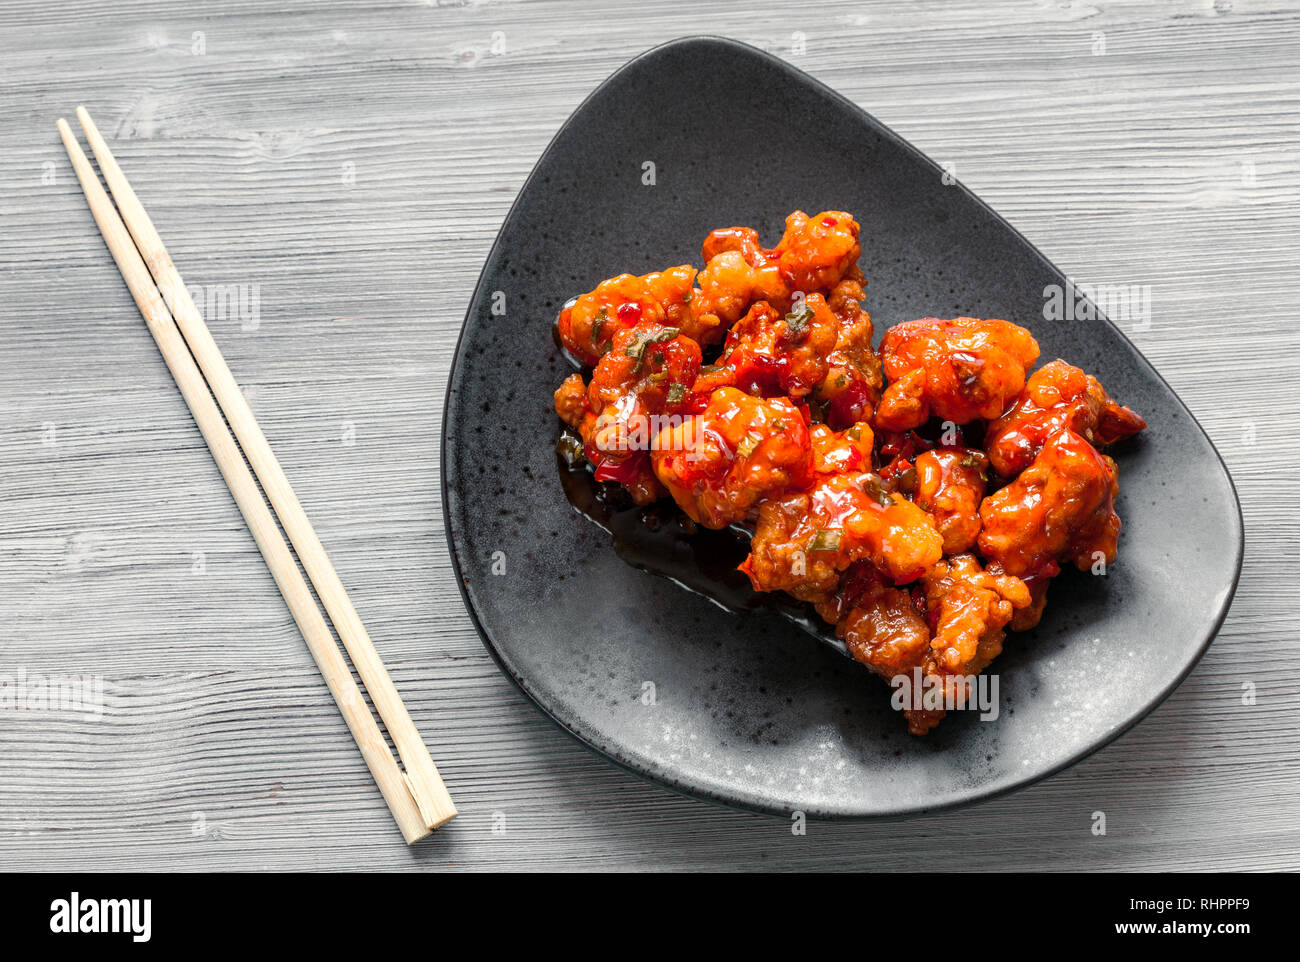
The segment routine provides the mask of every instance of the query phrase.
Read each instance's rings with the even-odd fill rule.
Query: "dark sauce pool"
[[[625,562],[638,569],[663,577],[737,615],[767,610],[778,614],[848,657],[848,650],[811,606],[782,593],[755,592],[746,575],[737,569],[749,553],[749,532],[740,525],[718,531],[699,526],[669,501],[638,507],[619,484],[596,481],[582,454],[582,441],[566,427],[557,443],[557,469],[566,497],[575,510],[611,535],[615,552]]]

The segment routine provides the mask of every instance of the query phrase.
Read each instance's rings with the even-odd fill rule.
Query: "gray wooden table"
[[[294,1],[56,3],[2,0],[0,25],[0,672],[38,692],[54,678],[102,681],[102,713],[0,704],[0,869],[1291,869],[1300,868],[1300,660],[1291,579],[1299,563],[1296,287],[1300,284],[1300,11],[1282,2],[752,3],[365,3],[346,7]],[[460,603],[443,538],[437,449],[448,364],[478,269],[516,192],[555,129],[593,87],[628,58],[663,40],[703,31],[731,36],[780,54],[845,94],[944,163],[1079,281],[1151,285],[1153,324],[1133,338],[1206,426],[1233,471],[1247,519],[1246,569],[1226,625],[1200,666],[1164,706],[1113,745],[1066,772],[1012,796],[941,816],[877,824],[813,824],[799,837],[784,820],[741,814],[674,795],[614,768],[553,727],[495,670]],[[460,806],[461,817],[433,839],[407,851],[92,223],[53,126],[81,102],[96,116],[191,284],[202,286],[209,323],[346,583]],[[1091,833],[1095,811],[1107,813],[1107,835]]]

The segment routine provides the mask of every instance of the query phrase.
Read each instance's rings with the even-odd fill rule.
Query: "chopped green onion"
[[[737,447],[737,455],[741,458],[749,458],[764,439],[758,433],[751,431],[742,438]]]
[[[808,552],[838,551],[841,545],[842,537],[842,531],[838,529],[818,529],[814,535],[809,545]]]
[[[673,404],[681,402],[686,396],[687,390],[684,384],[673,382],[669,387],[667,394],[667,402]]]
[[[899,475],[896,483],[898,490],[905,494],[912,494],[915,490],[917,475],[915,467],[910,467]]]
[[[888,507],[892,502],[889,494],[884,488],[881,479],[875,474],[868,475],[863,485],[863,489],[866,494],[879,504]]]
[[[808,323],[814,316],[814,311],[806,302],[802,302],[795,310],[785,316],[785,320],[789,331],[796,334],[801,334],[806,331]]]
[[[557,440],[556,449],[557,453],[563,460],[567,468],[571,470],[576,468],[585,461],[585,449],[582,440],[569,429],[565,429]]]
[[[652,344],[663,343],[672,340],[680,335],[680,328],[666,328],[654,333],[638,332],[633,342],[624,349],[625,356],[636,358],[636,363],[633,368],[633,373],[639,373],[644,365],[646,349]],[[658,355],[662,359],[662,354]]]

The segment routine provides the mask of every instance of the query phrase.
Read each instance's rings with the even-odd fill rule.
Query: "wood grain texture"
[[[1300,12],[1294,3],[1212,2],[662,3],[325,4],[239,0],[221,5],[113,0],[91,5],[8,0],[0,17],[0,672],[104,678],[104,716],[0,709],[0,869],[1196,869],[1300,869],[1300,618],[1288,595],[1300,555],[1300,422],[1291,392],[1300,364],[1293,295],[1300,278]],[[1238,485],[1248,529],[1245,569],[1228,621],[1202,663],[1165,705],[1112,746],[1036,787],[956,813],[876,824],[812,823],[802,838],[783,820],[740,814],[670,794],[593,756],[545,720],[492,665],[460,603],[443,538],[437,446],[448,364],[479,267],[516,192],[556,128],[593,87],[630,57],[663,40],[707,31],[768,48],[825,81],[943,162],[1077,280],[1152,286],[1153,325],[1130,335],[1214,437]],[[209,322],[420,727],[463,814],[445,830],[408,853],[94,227],[53,127],[80,102],[93,112],[191,285],[258,285],[258,326],[208,310]],[[1107,813],[1106,837],[1089,832],[1096,810]],[[1243,683],[1257,685],[1257,704],[1242,705]]]

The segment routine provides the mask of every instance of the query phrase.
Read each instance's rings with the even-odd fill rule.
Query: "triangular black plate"
[[[697,37],[657,47],[621,69],[589,97],[556,136],[520,193],[487,260],[456,352],[443,425],[443,492],[449,541],[468,607],[488,648],[513,679],[546,713],[587,744],[627,767],[681,791],[754,810],[832,817],[890,816],[938,809],[1007,791],[1057,771],[1118,736],[1169,694],[1192,668],[1220,625],[1235,587],[1242,550],[1241,513],[1226,469],[1204,432],[1163,380],[1108,320],[1044,321],[1044,288],[1066,280],[1032,245],[961,185],[946,185],[939,167],[850,102],[780,60],[734,41]],[[606,534],[573,512],[561,489],[552,446],[558,431],[550,395],[569,369],[552,341],[551,324],[564,301],[610,275],[698,261],[700,241],[714,227],[746,223],[774,244],[786,213],[796,208],[852,210],[863,225],[862,266],[869,280],[866,304],[880,329],[915,317],[966,315],[1011,319],[1032,329],[1047,360],[1060,356],[1097,374],[1112,394],[1144,415],[1151,429],[1116,452],[1122,484],[1120,560],[1107,576],[1059,578],[1040,629],[1011,637],[999,662],[1001,716],[994,722],[956,712],[924,740],[908,736],[882,682],[772,614],[737,617],[617,558]],[[655,185],[642,183],[646,162],[654,163]]]

